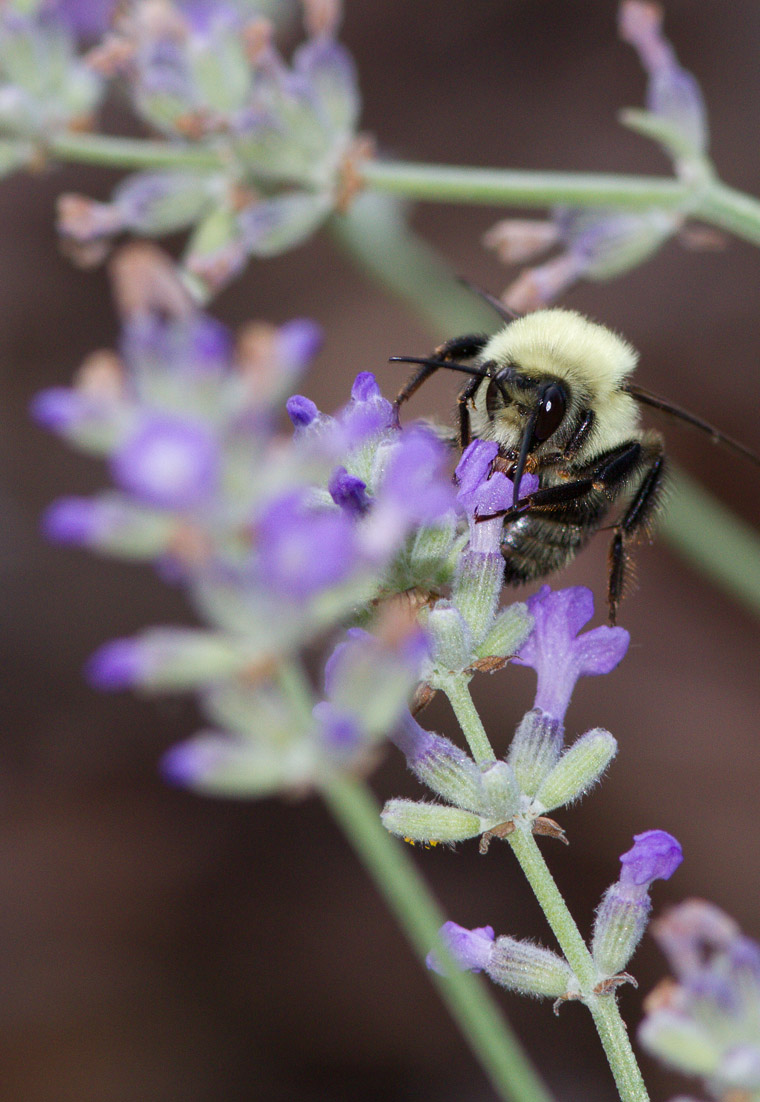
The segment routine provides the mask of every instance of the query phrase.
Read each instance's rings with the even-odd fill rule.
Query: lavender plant
[[[276,45],[276,25],[247,4],[139,0],[113,7],[11,0],[0,12],[0,165],[8,172],[49,158],[134,168],[104,204],[77,194],[60,198],[58,227],[80,261],[100,260],[122,232],[151,237],[187,229],[188,243],[177,267],[148,245],[133,245],[117,257],[115,285],[124,321],[118,353],[98,353],[85,362],[72,387],[49,388],[34,400],[33,417],[73,447],[105,461],[114,487],[89,499],[66,497],[49,508],[43,527],[52,540],[147,564],[184,589],[199,621],[198,628],[157,627],[105,644],[88,663],[87,678],[96,689],[195,692],[210,726],[166,754],[161,767],[167,781],[207,794],[253,798],[315,790],[343,826],[431,973],[501,1098],[549,1098],[475,971],[519,993],[585,1004],[591,1012],[622,1100],[640,1102],[648,1096],[616,1001],[649,918],[651,883],[670,876],[682,860],[679,843],[663,829],[639,833],[598,909],[590,945],[586,945],[543,859],[535,836],[567,842],[556,813],[598,783],[618,750],[612,733],[596,727],[565,746],[565,715],[578,678],[610,674],[626,655],[630,634],[619,626],[582,630],[593,617],[593,596],[584,588],[549,589],[502,607],[501,519],[480,520],[512,505],[516,489],[497,464],[497,444],[474,440],[452,471],[445,433],[420,424],[403,427],[372,373],[358,373],[345,407],[329,416],[299,391],[321,338],[316,324],[300,318],[278,327],[253,322],[236,337],[201,307],[253,258],[283,253],[329,222],[369,267],[383,264],[371,241],[378,195],[556,207],[549,224],[502,223],[487,238],[509,261],[529,259],[536,245],[561,247],[558,259],[522,274],[505,299],[526,308],[548,301],[578,278],[609,278],[640,262],[694,218],[760,243],[760,203],[721,184],[708,158],[705,113],[698,87],[662,36],[658,12],[639,0],[621,6],[621,33],[639,52],[650,79],[648,111],[626,114],[626,124],[659,141],[674,158],[673,180],[449,168],[376,160],[358,128],[359,98],[353,62],[338,40],[338,2],[304,2],[306,40],[287,62]],[[676,999],[647,1019],[641,1034],[645,1046],[706,1079],[716,1099],[732,1088],[756,1092],[757,1023],[746,998],[732,1017],[718,998],[718,978],[731,999],[754,966],[749,952],[737,963],[737,933],[722,924],[717,965],[690,972],[701,925],[682,936],[673,917],[660,925],[684,980]],[[391,835],[421,845],[506,842],[537,896],[561,951],[444,921],[405,852]],[[511,662],[535,669],[538,688],[506,754],[498,758],[469,692],[474,676],[497,673]],[[436,801],[389,798],[380,814],[363,783],[386,741],[395,744]],[[125,139],[88,131],[109,82],[118,82],[149,139]],[[467,748],[422,727],[418,717],[437,691],[448,697]],[[390,234],[409,257],[412,238],[387,202],[378,215],[396,220]],[[705,978],[715,985],[708,997],[691,991]],[[528,473],[516,495],[531,493],[537,480]],[[308,672],[307,654],[319,653],[316,676]]]

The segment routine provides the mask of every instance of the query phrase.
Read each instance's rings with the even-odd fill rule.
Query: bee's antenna
[[[480,297],[495,309],[503,321],[511,321],[523,316],[509,308],[504,302],[464,276],[458,275],[456,280]]]
[[[624,385],[623,389],[639,402],[657,409],[698,429],[709,435],[715,443],[719,443],[745,457],[760,467],[760,456],[738,441],[722,432],[706,421],[663,398],[657,396],[636,384],[629,383]]]
[[[389,358],[389,362],[399,362],[417,364],[437,368],[442,368],[457,371],[484,378],[489,376],[489,372],[483,369],[469,366],[446,360],[438,360],[415,357],[393,356]]]

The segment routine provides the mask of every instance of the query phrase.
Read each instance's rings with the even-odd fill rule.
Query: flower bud
[[[453,607],[449,601],[440,600],[428,618],[426,625],[431,638],[433,662],[444,670],[461,671],[470,664],[473,652],[473,643],[470,629],[457,608]]]
[[[545,811],[560,807],[578,798],[598,781],[617,751],[617,742],[610,733],[600,728],[589,731],[564,752],[557,763],[540,785],[536,793],[536,799]]]
[[[483,553],[467,549],[459,558],[452,596],[453,602],[467,625],[472,639],[477,644],[491,628],[503,585],[504,569],[503,559],[500,553]]]
[[[424,729],[408,714],[399,730],[391,738],[405,755],[410,769],[422,783],[451,804],[475,812],[481,812],[485,799],[482,774],[475,762],[461,749],[448,739]]]
[[[403,799],[394,799],[387,802],[381,814],[382,823],[389,832],[397,836],[421,843],[439,842],[446,843],[463,841],[478,835],[486,828],[479,816],[455,807]]]
[[[169,549],[176,526],[172,518],[139,505],[122,495],[114,493],[104,493],[92,498],[69,497],[60,499],[50,506],[43,519],[43,529],[47,538],[59,543],[83,546],[104,553],[128,559],[144,560],[159,557]]]
[[[289,763],[287,754],[280,749],[214,731],[206,731],[170,749],[164,756],[161,763],[161,773],[169,783],[217,796],[240,797],[262,797],[272,794],[285,787],[298,788],[309,781],[308,774],[297,761],[298,755],[293,755],[294,765]]]
[[[682,861],[681,847],[674,837],[661,830],[654,830],[635,836],[633,848],[621,857],[621,878],[605,892],[597,912],[592,945],[592,956],[601,975],[605,977],[613,976],[623,970],[633,954],[646,928],[651,907],[649,889],[654,879],[668,879]]]
[[[476,649],[476,657],[481,658],[498,656],[507,657],[516,654],[530,633],[533,623],[526,604],[519,602],[511,605],[497,614],[488,633]]]
[[[717,1039],[699,1023],[673,1011],[663,1010],[644,1020],[639,1030],[639,1037],[642,1044],[649,1052],[665,1061],[674,1068],[690,1075],[712,1077],[718,1068],[721,1055],[721,1047]]]
[[[136,687],[151,691],[177,691],[232,676],[244,669],[249,660],[246,654],[231,638],[211,632],[193,629],[153,628],[136,637],[113,640],[102,647],[90,658],[86,668],[87,679],[95,688],[110,691]]]
[[[554,952],[525,941],[503,936],[497,938],[490,954],[486,970],[492,980],[507,989],[534,996],[559,998],[577,989],[577,981],[568,963]]]
[[[494,942],[494,929],[488,926],[470,930],[448,920],[439,931],[439,936],[445,945],[458,968],[463,971],[478,973],[487,968]],[[426,964],[429,969],[445,976],[446,970],[434,949],[426,956]]]
[[[515,774],[521,789],[527,795],[534,796],[541,784],[556,764],[560,754],[564,737],[564,728],[560,720],[544,712],[537,707],[526,713],[518,727],[512,742],[507,759]]]
[[[484,801],[479,809],[483,814],[500,822],[505,822],[511,819],[519,809],[520,801],[520,788],[512,768],[506,762],[496,761],[482,771],[481,779]]]

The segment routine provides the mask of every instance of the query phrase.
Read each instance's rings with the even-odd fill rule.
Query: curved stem
[[[597,996],[593,991],[598,980],[597,971],[589,951],[544,860],[533,835],[526,829],[518,828],[507,839],[523,870],[568,962],[578,979],[583,997],[591,1012],[617,1086],[622,1102],[646,1102],[648,1094],[633,1052],[624,1022],[621,1017],[614,994]]]
[[[433,947],[438,955],[450,964],[446,978],[431,971],[431,976],[449,1010],[488,1075],[499,1098],[511,1102],[551,1102],[551,1097],[526,1058],[499,1009],[478,977],[455,968],[437,934],[444,919],[417,870],[399,843],[388,834],[381,825],[378,807],[368,790],[357,779],[337,774],[322,787],[322,796],[421,958]]]

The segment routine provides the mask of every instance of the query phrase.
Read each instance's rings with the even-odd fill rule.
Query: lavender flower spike
[[[469,930],[452,921],[448,921],[440,928],[439,935],[461,971],[481,972],[486,967],[492,951],[495,935],[493,928],[489,926]],[[446,970],[433,950],[427,955],[426,962],[428,968],[441,974],[446,974]]]
[[[526,604],[535,621],[533,631],[514,660],[516,664],[529,666],[537,671],[538,681],[534,707],[562,722],[577,680],[582,676],[608,673],[617,666],[627,652],[630,636],[624,628],[601,626],[579,635],[580,630],[593,616],[593,594],[585,586],[553,591],[545,584]]]

